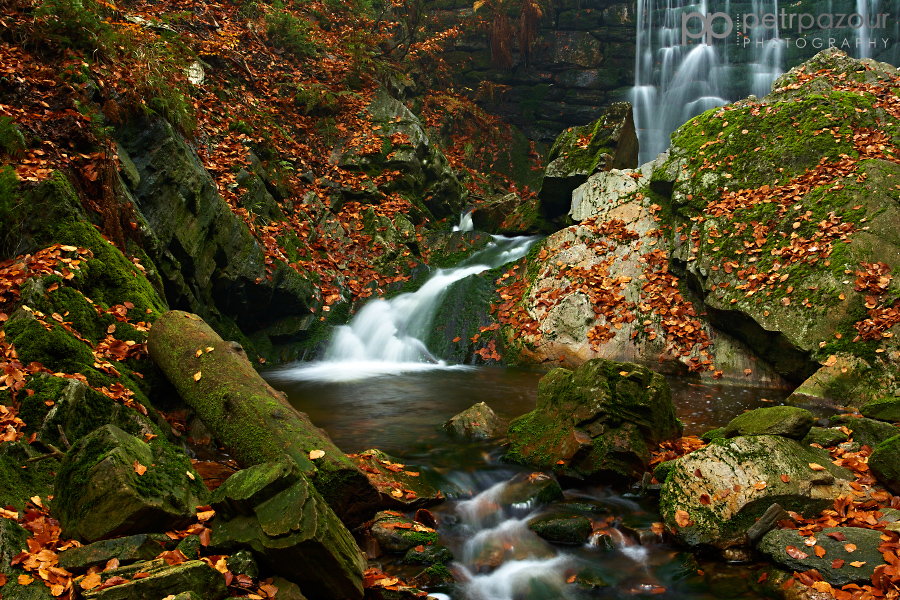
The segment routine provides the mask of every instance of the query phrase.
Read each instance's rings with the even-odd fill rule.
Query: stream
[[[434,598],[462,600],[546,600],[568,598],[658,596],[662,598],[708,599],[728,597],[761,598],[748,587],[756,566],[706,562],[664,541],[650,529],[660,518],[656,498],[600,486],[587,485],[565,489],[565,500],[551,505],[504,504],[503,491],[510,481],[533,470],[503,462],[503,440],[473,441],[449,437],[440,427],[448,418],[483,400],[506,421],[535,409],[538,382],[545,371],[513,368],[450,365],[433,356],[421,341],[445,290],[456,280],[524,256],[535,239],[496,238],[493,244],[454,269],[437,270],[419,291],[389,300],[371,300],[347,325],[338,329],[323,361],[268,368],[263,374],[273,386],[287,393],[290,402],[330,435],[339,448],[348,453],[377,448],[439,477],[447,501],[430,509],[437,519],[440,543],[450,548],[456,560],[448,565],[457,582],[454,586],[427,590]],[[689,436],[724,424],[743,411],[782,403],[786,392],[703,385],[669,377],[677,412]],[[589,543],[578,546],[553,545],[541,539],[527,527],[529,520],[550,511],[588,516],[595,530]],[[395,564],[397,556],[385,555],[373,562],[393,574],[410,579],[424,567]]]

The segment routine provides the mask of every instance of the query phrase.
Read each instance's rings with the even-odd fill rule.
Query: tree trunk
[[[174,385],[185,402],[194,410],[219,443],[244,467],[277,460],[286,454],[297,464],[345,524],[352,528],[371,517],[377,509],[379,494],[367,478],[335,445],[324,431],[314,426],[305,413],[299,412],[288,403],[285,395],[269,386],[253,368],[239,344],[225,341],[196,315],[180,311],[170,311],[161,316],[153,325],[148,340],[148,353]],[[321,458],[310,460],[309,453],[315,450],[325,451]]]

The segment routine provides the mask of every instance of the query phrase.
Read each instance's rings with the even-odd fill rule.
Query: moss
[[[22,363],[39,362],[45,367],[57,372],[75,373],[80,372],[87,365],[92,365],[94,361],[93,356],[88,346],[75,338],[61,327],[54,324],[48,331],[35,318],[21,318],[7,324],[5,328],[6,336],[14,345]]]
[[[69,382],[67,379],[45,376],[31,377],[26,383],[25,389],[33,391],[33,395],[22,398],[18,416],[25,422],[25,433],[32,433],[39,429],[51,407],[46,403],[51,402],[56,402]]]
[[[58,473],[59,481],[80,482],[90,482],[90,471],[106,457],[116,446],[110,437],[89,436],[72,448],[79,450],[79,461],[72,460],[64,462]],[[61,507],[74,507],[80,497],[80,491],[77,486],[61,486],[56,492],[53,501],[54,512],[59,512]],[[78,517],[83,516],[91,507],[87,505],[81,505]]]
[[[24,510],[26,504],[29,499],[35,496],[47,497],[52,494],[54,478],[54,473],[61,466],[57,459],[47,459],[33,463],[24,463],[26,459],[31,457],[31,450],[21,442],[7,443],[3,445],[3,450],[0,454],[0,507],[13,506],[20,511]]]

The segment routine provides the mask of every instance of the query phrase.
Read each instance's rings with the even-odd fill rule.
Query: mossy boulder
[[[417,586],[426,589],[436,587],[447,586],[453,584],[455,580],[451,571],[444,564],[435,564],[428,567],[414,577],[411,582]]]
[[[747,529],[774,503],[809,517],[830,506],[841,495],[851,496],[853,475],[849,470],[832,464],[827,453],[803,446],[795,440],[778,436],[760,435],[715,440],[709,445],[676,461],[661,490],[660,507],[665,522],[680,542],[691,547],[712,547],[722,550],[747,547]]]
[[[24,439],[17,442],[7,442],[0,445],[0,507],[12,506],[19,511],[24,510],[30,498],[37,496],[46,498],[52,494],[56,480],[55,473],[59,470],[60,462],[55,458],[51,458],[29,463],[28,459],[40,457],[43,453],[34,446],[27,444]]]
[[[439,545],[419,545],[408,550],[401,562],[408,564],[445,564],[450,562],[455,558],[451,550],[445,546]]]
[[[497,436],[501,433],[501,423],[499,418],[485,402],[480,402],[453,417],[443,424],[444,430],[453,435],[464,437],[485,439]]]
[[[19,600],[53,600],[49,587],[44,585],[42,581],[33,574],[27,572],[20,566],[13,567],[9,564],[13,558],[22,552],[31,551],[27,542],[32,534],[10,519],[0,519],[0,572],[7,576],[6,584],[0,590],[4,598]],[[17,578],[21,576],[27,576],[36,580],[26,585],[20,585]]]
[[[545,473],[534,472],[532,473],[520,473],[494,489],[492,499],[502,506],[513,507],[525,507],[532,508],[563,500],[563,492],[555,478]]]
[[[563,368],[556,369],[540,380],[537,409],[512,421],[508,431],[509,449],[505,459],[551,471],[561,477],[593,481],[625,480],[638,477],[648,469],[651,447],[680,435],[682,427],[676,417],[669,386],[662,376],[636,364],[594,359],[571,371]]]
[[[881,553],[878,549],[881,542],[881,532],[877,530],[851,527],[824,528],[810,537],[801,536],[797,530],[772,530],[763,537],[757,546],[757,550],[763,555],[788,571],[805,572],[814,569],[820,573],[825,581],[835,586],[870,583],[873,572],[880,565],[886,564]],[[786,550],[788,546],[793,546],[808,556],[804,558],[797,558],[789,555]],[[814,551],[817,546],[826,550],[821,558]],[[841,559],[844,564],[838,568],[833,567],[833,561]],[[851,553],[846,550],[846,544],[853,544],[856,548]],[[807,546],[805,542],[811,538],[816,542],[813,546]],[[840,541],[829,536],[829,534],[841,534]],[[857,561],[864,563],[858,567],[850,564]]]
[[[808,410],[789,406],[779,406],[760,408],[746,412],[733,419],[723,428],[722,437],[729,437],[755,435],[778,435],[799,440],[805,437],[815,422],[814,416]]]
[[[206,503],[208,492],[186,455],[167,442],[157,439],[150,444],[132,436],[113,425],[105,425],[83,438],[68,452],[56,479],[53,511],[59,520],[63,536],[89,542],[116,536],[140,533],[170,531],[185,526],[196,513],[196,507]]]
[[[851,439],[861,445],[867,445],[873,448],[884,441],[900,433],[900,429],[891,424],[872,419],[864,418],[858,418],[848,415],[836,415],[830,418],[831,425],[842,426],[846,426],[851,432]]]
[[[281,461],[261,464],[239,471],[217,489],[212,499],[212,506],[218,511],[212,526],[211,549],[228,554],[242,550],[250,550],[264,569],[296,583],[308,598],[361,598],[365,559],[350,533],[292,460],[286,457]]]
[[[590,520],[583,516],[573,515],[549,514],[529,521],[528,527],[542,538],[551,542],[563,544],[585,544],[592,533],[592,525]]]
[[[350,457],[366,475],[369,481],[380,493],[380,507],[389,509],[410,510],[438,504],[445,500],[440,488],[440,480],[436,473],[428,467],[407,464],[377,449],[368,449]]]
[[[895,493],[900,493],[900,435],[896,435],[875,446],[868,460],[869,469],[879,482]]]
[[[861,414],[868,418],[894,423],[900,422],[900,397],[893,396],[881,398],[871,400],[861,405],[859,409]]]
[[[405,517],[401,513],[393,511],[384,511],[376,514],[371,529],[371,533],[383,551],[394,553],[406,553],[412,548],[422,545],[437,545],[437,533],[432,529]]]
[[[845,442],[849,439],[848,434],[843,432],[840,428],[836,428],[812,427],[805,437],[801,440],[801,444],[805,446],[813,444],[818,444],[824,448],[832,447]]]
[[[638,145],[631,103],[617,102],[610,105],[599,119],[585,126],[570,128],[562,133],[553,144],[546,158],[547,165],[539,194],[544,215],[553,218],[568,212],[574,190],[586,181],[594,172],[638,167]]]

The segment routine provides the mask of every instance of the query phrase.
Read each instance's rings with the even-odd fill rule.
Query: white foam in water
[[[472,211],[460,214],[461,216],[459,224],[453,227],[452,231],[460,231],[464,232],[469,231],[474,231],[474,226],[472,216]]]
[[[566,596],[565,570],[570,559],[564,555],[545,560],[529,560],[511,561],[503,564],[489,574],[474,575],[465,586],[466,597],[480,600],[510,600],[529,597],[562,598]]]
[[[461,266],[451,269],[439,269],[414,293],[402,294],[390,300],[371,299],[347,326],[338,327],[329,345],[324,361],[298,364],[283,368],[271,375],[271,380],[294,381],[348,382],[372,377],[438,369],[465,368],[448,365],[430,352],[423,341],[429,330],[434,316],[447,289],[457,281],[518,259],[525,255],[537,237],[510,238],[494,235],[492,242],[484,249],[473,255]]]

